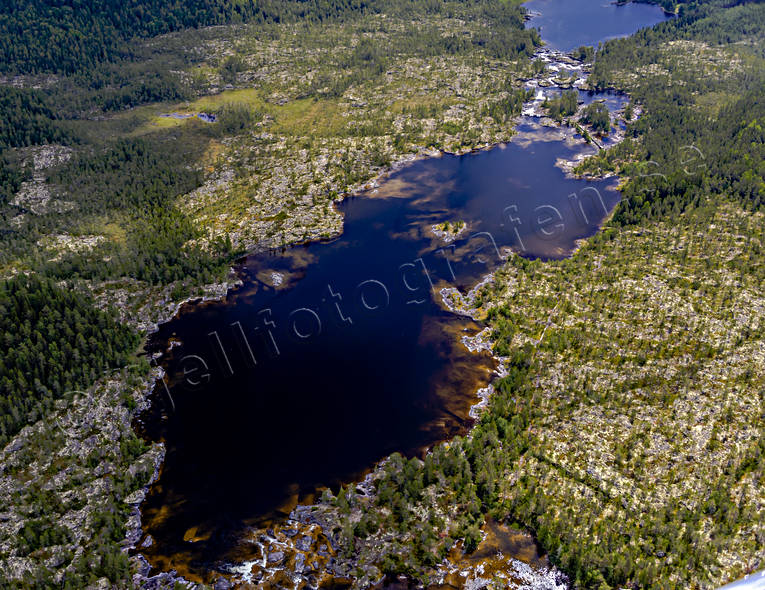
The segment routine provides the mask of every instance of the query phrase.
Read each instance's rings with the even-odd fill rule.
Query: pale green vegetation
[[[407,575],[426,583],[438,578],[451,547],[474,550],[486,515],[525,526],[577,588],[715,588],[761,566],[765,557],[765,502],[761,482],[765,472],[765,293],[763,257],[765,187],[763,113],[762,5],[723,6],[719,1],[687,9],[686,15],[628,39],[605,43],[595,58],[592,80],[597,86],[626,88],[643,113],[628,128],[628,140],[582,163],[578,173],[618,171],[625,176],[624,198],[603,231],[585,243],[570,259],[546,263],[515,257],[473,296],[504,370],[471,436],[438,446],[422,460],[393,457],[372,474],[373,495],[359,495],[350,487],[326,496],[315,511],[348,563],[361,564],[370,580],[380,572]],[[568,107],[561,99],[552,107],[561,113]]]
[[[350,487],[321,505],[326,530],[336,530],[336,542],[350,562],[429,580],[457,538],[468,551],[479,539],[477,528],[485,514],[518,522],[535,532],[542,545],[579,586],[607,588],[615,586],[709,588],[741,575],[765,558],[765,497],[758,482],[762,478],[765,339],[765,275],[761,263],[765,219],[719,197],[669,222],[653,221],[636,228],[608,229],[569,259],[553,263],[529,262],[516,256],[482,292],[495,350],[511,375],[498,381],[488,407],[470,437],[437,447],[424,461],[393,459],[375,473],[376,495],[370,499],[356,495]]]
[[[196,66],[197,84],[207,84],[209,92],[221,87],[221,65],[236,60],[236,74],[228,77],[229,90],[168,108],[180,112],[214,112],[225,104],[246,105],[258,114],[258,121],[224,143],[212,163],[219,176],[211,175],[213,185],[179,201],[182,209],[190,213],[206,236],[228,234],[235,244],[260,248],[329,235],[340,231],[340,219],[330,204],[341,195],[359,188],[395,162],[440,149],[459,151],[507,140],[512,134],[511,118],[518,113],[526,95],[516,90],[515,80],[527,67],[526,55],[503,56],[475,47],[475,40],[486,33],[486,23],[430,15],[414,22],[389,15],[324,26],[242,27],[225,30],[204,45],[205,59]],[[144,131],[169,119],[156,116],[142,126]],[[178,126],[191,124],[191,120],[170,120]]]

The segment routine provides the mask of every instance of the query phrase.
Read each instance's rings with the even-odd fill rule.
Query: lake
[[[554,163],[588,148],[559,141],[554,130],[544,133],[530,117],[519,124],[518,140],[490,150],[461,156],[449,155],[417,161],[390,175],[378,189],[344,201],[340,206],[346,222],[340,238],[247,258],[241,268],[244,284],[223,301],[187,305],[175,319],[162,326],[151,342],[155,351],[168,349],[161,361],[168,373],[169,391],[156,390],[151,411],[142,417],[142,429],[149,438],[167,442],[167,454],[159,482],[153,486],[143,509],[145,529],[156,541],[146,552],[154,564],[168,555],[187,555],[191,569],[208,567],[226,554],[247,526],[262,525],[289,512],[296,502],[308,500],[317,489],[354,479],[394,450],[416,455],[434,443],[465,432],[471,423],[468,414],[478,388],[487,385],[494,365],[488,353],[471,354],[460,339],[481,329],[475,322],[444,310],[438,291],[450,285],[465,291],[497,266],[511,249],[530,257],[557,258],[567,255],[581,238],[591,235],[619,199],[615,179],[592,182],[569,179]],[[432,232],[433,224],[463,222],[466,230],[449,245]],[[188,543],[189,529],[198,541]]]
[[[435,443],[467,432],[472,423],[468,411],[478,401],[476,390],[489,384],[495,364],[488,352],[471,353],[461,339],[479,332],[482,325],[446,310],[439,293],[446,286],[465,292],[502,263],[510,252],[532,258],[551,259],[569,256],[580,239],[593,235],[619,200],[615,179],[588,181],[569,178],[556,163],[596,151],[575,135],[540,125],[537,117],[522,116],[512,142],[487,150],[458,156],[448,154],[412,162],[389,174],[377,188],[345,200],[338,206],[344,217],[344,232],[336,239],[248,257],[238,268],[244,283],[222,301],[191,303],[154,335],[148,349],[161,353],[160,362],[167,372],[167,386],[157,385],[150,410],[142,415],[136,427],[148,439],[165,441],[167,452],[161,474],[141,508],[144,528],[154,542],[140,551],[159,569],[175,568],[201,577],[223,564],[241,542],[249,527],[263,527],[284,518],[296,504],[310,502],[321,488],[356,480],[391,452],[419,455]],[[620,7],[586,1],[591,12],[605,13],[603,23],[621,22],[621,11],[650,8],[654,21],[663,19],[657,7]],[[629,17],[621,28],[583,19],[592,39],[636,29],[642,22]],[[542,34],[553,43],[581,45],[588,42],[584,33],[555,37],[547,24]],[[604,100],[613,111],[625,104],[622,96],[579,93],[582,101]],[[536,0],[528,6],[543,5],[567,26],[562,1]]]
[[[529,0],[523,4],[532,16],[527,26],[540,29],[541,36],[550,47],[563,51],[571,51],[581,46],[586,45],[597,47],[598,43],[610,39],[629,35],[642,28],[652,26],[669,18],[660,8],[655,5],[640,3],[617,4],[609,0]]]

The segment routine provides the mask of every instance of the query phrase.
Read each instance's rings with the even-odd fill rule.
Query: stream
[[[571,163],[597,151],[574,130],[545,122],[541,102],[563,88],[578,88],[580,102],[604,101],[613,116],[627,103],[624,96],[585,92],[587,71],[559,51],[607,37],[596,24],[602,14],[608,23],[630,21],[631,29],[615,28],[620,35],[664,18],[659,8],[641,5],[616,6],[593,0],[580,0],[581,36],[554,34],[552,23],[569,0],[532,0],[527,8],[546,14],[531,21],[554,46],[538,52],[549,68],[545,78],[525,82],[536,94],[517,121],[517,133],[509,143],[474,153],[421,159],[392,171],[373,189],[344,200],[338,207],[344,217],[344,232],[336,239],[248,257],[238,269],[243,283],[220,301],[189,303],[151,338],[149,346],[167,373],[167,385],[157,384],[150,408],[136,424],[143,436],[166,444],[165,462],[142,507],[143,530],[152,542],[140,550],[155,569],[203,578],[241,549],[242,538],[248,531],[284,521],[297,504],[311,503],[321,489],[360,479],[392,451],[419,456],[435,443],[466,433],[472,424],[471,407],[478,402],[476,391],[490,384],[496,363],[487,351],[470,352],[462,340],[479,332],[483,326],[450,311],[441,298],[442,289],[457,289],[463,293],[501,265],[510,253],[546,260],[569,256],[581,240],[593,235],[618,202],[617,179],[579,180],[567,173]],[[636,9],[650,9],[651,23],[623,17]]]

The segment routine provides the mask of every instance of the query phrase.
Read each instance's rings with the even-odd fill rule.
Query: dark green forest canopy
[[[76,199],[79,211],[87,215],[126,212],[133,218],[125,247],[116,246],[99,251],[97,257],[73,254],[46,266],[44,273],[64,279],[75,277],[103,279],[128,276],[154,284],[167,284],[180,280],[194,278],[200,283],[211,282],[236,255],[225,238],[214,243],[212,252],[186,247],[186,242],[201,235],[186,215],[172,205],[173,199],[200,186],[202,181],[201,174],[188,168],[188,162],[197,160],[205,144],[194,140],[186,131],[176,131],[167,136],[144,139],[121,139],[104,152],[81,155],[51,177],[52,182],[63,186]],[[110,258],[110,265],[102,264],[105,256]]]
[[[40,92],[35,90],[21,89],[0,86],[0,150],[9,147],[20,147],[65,141],[69,139],[68,134],[55,124],[56,116],[48,104],[44,95]]]
[[[553,562],[567,572],[577,589],[683,587],[676,574],[700,583],[718,558],[714,543],[699,542],[697,531],[706,515],[711,515],[711,539],[723,539],[741,521],[730,491],[747,472],[755,471],[758,482],[764,470],[765,439],[761,437],[737,464],[709,483],[709,495],[701,510],[692,510],[674,500],[630,521],[605,521],[594,526],[583,507],[564,507],[535,477],[525,475],[514,484],[510,501],[499,494],[503,470],[523,456],[543,462],[534,447],[535,425],[545,417],[538,413],[540,392],[535,383],[534,351],[514,347],[513,307],[492,308],[489,317],[496,354],[511,357],[508,376],[497,381],[488,408],[469,437],[438,448],[422,461],[394,456],[382,472],[375,501],[382,510],[366,511],[361,522],[347,536],[350,547],[378,526],[392,531],[425,531],[413,537],[413,546],[383,554],[378,563],[384,572],[396,575],[430,567],[445,555],[448,545],[414,508],[421,508],[427,485],[435,485],[450,502],[460,504],[458,535],[468,550],[475,548],[485,516],[518,522],[531,529]],[[592,159],[593,171],[618,170],[629,179],[613,225],[650,225],[653,219],[677,220],[682,210],[704,212],[704,200],[717,194],[731,197],[749,210],[765,205],[765,71],[762,67],[765,6],[762,2],[726,2],[714,0],[683,4],[680,17],[626,38],[603,43],[596,55],[591,81],[598,87],[625,90],[645,109],[641,118],[628,126],[628,139]],[[685,52],[701,46],[727,60],[716,75],[702,75]],[[597,539],[589,549],[570,524],[582,519],[589,539]],[[559,117],[567,111],[564,98],[549,100],[548,108]],[[336,501],[341,510],[354,501],[352,489],[341,490]],[[515,256],[510,264],[533,275],[534,263]],[[680,567],[656,560],[666,552],[681,556]],[[617,231],[612,226],[592,240],[606,243]],[[647,533],[663,550],[634,542]],[[730,59],[742,55],[741,68],[731,67]],[[744,271],[756,275],[763,270],[746,266]],[[657,64],[670,69],[665,76],[655,68]],[[684,46],[679,40],[699,44]],[[551,340],[541,346],[557,346]],[[631,76],[640,68],[646,73]]]
[[[65,73],[85,69],[103,61],[115,58],[124,49],[123,42],[135,36],[148,37],[190,27],[220,24],[251,16],[255,7],[254,2],[235,3],[218,0],[195,0],[184,2],[161,0],[130,0],[126,2],[111,0],[101,0],[94,2],[43,0],[2,1],[3,20],[0,26],[0,65],[5,71],[30,73],[51,71]]]
[[[765,73],[762,67],[763,47],[754,40],[760,39],[765,25],[765,3],[738,2],[731,5],[714,0],[688,6],[681,17],[667,21],[651,29],[645,29],[628,38],[609,41],[601,46],[594,65],[591,80],[598,88],[625,87],[633,98],[645,106],[645,115],[628,127],[628,135],[639,139],[638,144],[626,140],[607,156],[611,159],[637,159],[651,164],[650,168],[622,170],[631,178],[615,217],[617,222],[634,223],[647,216],[661,216],[699,202],[709,190],[738,197],[746,207],[761,207],[765,202],[765,103]],[[688,67],[682,54],[667,58],[677,47],[677,41],[703,43],[713,50],[726,51],[732,43],[743,56],[751,55],[752,66],[745,59],[740,67],[730,67],[716,74],[700,75],[696,67]],[[625,82],[624,73],[659,63],[670,69],[667,74],[634,76]],[[727,97],[715,113],[700,107],[698,101],[701,96]],[[721,59],[731,60],[734,56],[726,52]],[[690,159],[694,171],[688,170]]]
[[[369,12],[430,13],[469,13],[495,20],[497,24],[519,30],[523,28],[522,9],[498,0],[472,0],[465,2],[450,0],[287,0],[283,1],[227,0],[131,0],[124,2],[113,0],[99,0],[95,2],[43,0],[24,0],[20,2],[4,0],[0,8],[4,16],[0,24],[0,71],[26,73],[54,72],[67,73],[82,71],[101,63],[130,55],[130,51],[125,42],[135,37],[150,37],[187,28],[243,22],[318,22],[358,17]]]
[[[201,233],[182,211],[172,205],[174,199],[200,186],[202,178],[198,171],[189,169],[189,162],[198,161],[206,145],[205,138],[196,136],[190,130],[178,129],[157,136],[118,139],[106,148],[90,149],[83,147],[77,157],[50,173],[49,182],[58,190],[65,191],[76,205],[79,215],[63,216],[55,212],[31,216],[23,228],[9,229],[0,235],[0,263],[7,263],[28,253],[31,243],[43,236],[62,231],[77,233],[84,220],[99,216],[122,219],[128,233],[125,243],[108,243],[95,249],[92,253],[69,253],[56,260],[39,259],[34,264],[36,270],[49,277],[64,279],[108,279],[128,276],[154,284],[167,284],[180,280],[192,280],[200,284],[212,282],[239,253],[232,250],[230,243],[225,237],[215,241],[209,251],[185,245]],[[8,185],[17,186],[21,179],[17,168],[0,166],[0,175],[8,180]],[[9,216],[17,208],[6,204],[5,210]]]
[[[59,287],[48,280],[35,277],[19,276],[0,285],[0,336],[2,343],[0,350],[0,445],[4,443],[25,424],[40,418],[51,406],[53,401],[68,392],[89,387],[106,369],[127,365],[139,343],[139,336],[130,329],[122,325],[111,315],[95,308],[90,298],[77,292]]]

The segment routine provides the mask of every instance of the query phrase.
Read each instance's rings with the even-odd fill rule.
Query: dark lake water
[[[378,189],[344,201],[340,208],[346,220],[342,236],[328,243],[316,243],[248,258],[241,268],[245,284],[221,302],[190,304],[172,322],[162,325],[151,346],[160,351],[175,343],[161,360],[168,373],[169,391],[159,388],[139,428],[151,439],[166,441],[167,454],[161,475],[142,508],[145,527],[155,544],[143,551],[154,565],[201,573],[223,560],[248,526],[262,525],[289,512],[296,502],[310,500],[317,489],[353,479],[395,450],[412,455],[439,441],[467,431],[469,406],[477,402],[476,389],[489,383],[494,365],[488,353],[469,353],[460,336],[476,333],[481,327],[442,308],[439,289],[452,285],[465,291],[499,264],[508,247],[529,257],[556,258],[569,254],[578,239],[591,235],[619,199],[615,179],[593,182],[568,179],[554,163],[590,148],[561,141],[557,131],[541,129],[530,119],[523,119],[516,139],[505,146],[463,156],[445,155],[412,163],[394,173]],[[468,230],[450,246],[434,235],[430,226],[447,221],[464,221]]]
[[[320,488],[354,480],[393,451],[417,455],[436,442],[465,432],[470,426],[469,407],[477,401],[476,390],[490,382],[495,364],[487,353],[470,353],[460,337],[477,333],[482,327],[443,308],[439,292],[444,286],[466,290],[499,265],[509,250],[531,258],[558,258],[570,254],[579,239],[592,235],[619,199],[615,179],[592,182],[567,178],[555,162],[593,149],[525,116],[512,143],[465,156],[446,155],[412,163],[391,174],[378,189],[344,201],[339,207],[345,218],[343,235],[337,239],[249,257],[240,269],[244,284],[219,302],[189,304],[153,337],[149,350],[163,352],[160,362],[167,372],[167,386],[155,389],[151,407],[136,426],[148,439],[165,441],[167,453],[160,477],[142,506],[144,528],[154,543],[141,551],[156,568],[205,577],[235,552],[241,560],[241,542],[249,527],[264,526],[285,516],[297,502],[309,502]],[[634,4],[618,7],[601,0],[531,0],[526,7],[545,14],[532,20],[552,47],[567,50],[631,32],[664,19],[658,7]],[[462,221],[467,229],[450,245],[432,232],[433,224]],[[622,105],[620,96],[580,95],[586,102],[603,98],[612,110]]]
[[[641,28],[652,26],[668,18],[659,6],[641,3],[633,3],[618,5],[611,0],[529,0],[523,5],[534,15],[527,26],[540,28],[542,38],[550,47],[563,51],[570,51],[584,45],[597,46],[599,42],[629,35]]]

